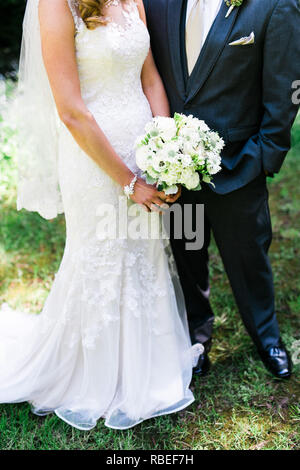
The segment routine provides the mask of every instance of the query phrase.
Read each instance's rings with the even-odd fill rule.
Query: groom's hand
[[[163,210],[168,209],[168,204],[166,204],[166,199],[167,197],[164,192],[158,191],[155,185],[147,184],[142,178],[138,178],[135,185],[134,189],[134,193],[130,196],[131,200],[136,203],[141,205],[146,211],[151,212],[151,211],[160,212]]]
[[[177,192],[177,193],[173,195],[168,195],[165,200],[167,203],[171,203],[171,204],[177,201],[181,195],[181,186],[180,184]]]

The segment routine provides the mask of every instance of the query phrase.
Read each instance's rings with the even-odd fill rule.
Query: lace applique
[[[153,323],[153,319],[158,318],[158,312],[153,312],[157,300],[167,295],[166,289],[160,286],[158,272],[148,254],[144,240],[134,240],[134,251],[129,251],[127,247],[127,240],[102,240],[101,242],[96,241],[83,248],[72,256],[74,268],[69,290],[66,294],[63,310],[60,314],[59,318],[55,320],[47,315],[46,308],[42,317],[44,329],[53,328],[53,321],[62,329],[71,322],[78,325],[79,329],[74,329],[72,334],[66,338],[67,343],[70,348],[75,347],[81,339],[84,348],[93,349],[103,330],[112,323],[120,321],[120,311],[124,317],[129,315],[139,319],[142,315],[152,319],[149,324],[153,332],[159,334],[159,329]],[[59,282],[64,268],[62,264],[61,272],[56,277],[55,282]],[[82,302],[81,306],[78,298]]]
[[[84,24],[84,23],[78,11],[78,1],[76,0],[68,0],[68,4],[70,9],[73,16],[75,28],[76,32],[78,32]]]
[[[105,19],[107,23],[106,27],[111,27],[116,29],[121,35],[125,34],[127,30],[131,28],[137,21],[141,21],[137,7],[136,3],[132,0],[127,6],[122,8],[122,17],[124,18],[124,22],[120,23],[116,21],[113,17],[109,16],[105,17]]]

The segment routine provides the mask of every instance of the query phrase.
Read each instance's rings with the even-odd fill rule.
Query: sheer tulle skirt
[[[145,419],[179,410],[193,402],[193,396],[189,388],[191,379],[193,355],[197,356],[199,348],[192,349],[188,337],[185,319],[178,314],[176,301],[168,281],[167,265],[163,263],[158,274],[159,285],[167,291],[162,294],[148,306],[140,299],[124,295],[124,289],[139,282],[138,276],[124,274],[115,297],[108,302],[88,302],[85,298],[86,279],[77,282],[78,270],[66,255],[42,313],[38,315],[20,313],[2,307],[0,320],[1,332],[0,403],[30,401],[35,414],[43,415],[53,411],[66,422],[80,429],[92,429],[100,417],[105,417],[106,426],[121,429],[131,427]],[[78,294],[69,296],[69,288],[73,290],[73,282]],[[98,281],[91,281],[93,286]],[[110,279],[117,284],[118,280]]]
[[[71,425],[83,430],[93,429],[100,417],[104,417],[106,426],[118,429],[129,428],[148,418],[177,411],[189,405],[194,399],[190,386],[193,362],[202,350],[201,344],[191,347],[182,292],[169,248],[163,240],[123,239],[101,239],[96,235],[100,204],[108,203],[117,208],[120,192],[116,185],[65,136],[62,142],[64,157],[60,164],[61,184],[67,223],[67,237],[65,253],[42,313],[38,315],[16,312],[5,306],[0,311],[0,403],[7,403],[29,401],[35,414],[44,415],[52,412]],[[72,165],[73,171],[67,171]]]

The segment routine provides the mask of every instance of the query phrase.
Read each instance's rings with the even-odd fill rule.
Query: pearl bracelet
[[[124,189],[124,194],[126,195],[129,200],[130,196],[134,194],[134,190],[136,182],[138,178],[138,177],[136,174],[133,179],[131,181],[129,185],[124,186],[123,191]]]

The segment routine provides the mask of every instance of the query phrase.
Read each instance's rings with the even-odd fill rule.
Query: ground
[[[300,365],[296,363],[294,375],[290,381],[282,382],[272,378],[264,368],[249,337],[246,333],[239,317],[216,247],[211,245],[211,270],[212,302],[217,315],[212,353],[213,368],[206,378],[196,378],[192,386],[196,399],[194,404],[180,413],[150,420],[130,430],[118,431],[107,429],[101,420],[93,431],[85,432],[73,429],[53,415],[43,418],[32,415],[28,404],[0,405],[0,449],[50,450],[73,449],[93,450],[98,449],[129,450],[142,449],[199,449],[225,450],[300,449],[300,443],[300,383],[299,379]],[[15,135],[5,122],[0,122],[0,303],[6,301],[13,307],[29,307],[38,312],[42,306],[60,262],[64,246],[65,229],[63,216],[49,222],[34,214],[25,211],[17,212],[15,208],[16,187],[15,168]],[[280,174],[269,182],[271,211],[273,220],[274,239],[271,250],[271,259],[274,272],[278,316],[283,338],[291,351],[296,362],[300,363],[300,188],[299,184],[300,164],[300,118],[293,129],[293,146]]]

